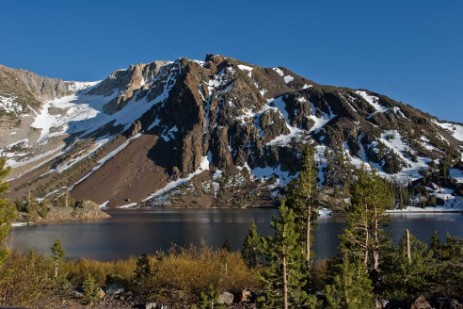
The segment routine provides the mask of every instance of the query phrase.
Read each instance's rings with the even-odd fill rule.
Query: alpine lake
[[[156,209],[112,210],[108,212],[112,217],[108,219],[96,221],[38,225],[15,227],[10,231],[8,243],[9,247],[20,252],[33,251],[44,254],[50,254],[50,249],[55,239],[60,239],[63,243],[67,258],[76,259],[83,257],[107,261],[121,259],[146,253],[151,254],[159,250],[168,250],[172,245],[184,246],[205,244],[219,249],[227,240],[232,250],[239,250],[248,232],[250,225],[255,221],[260,235],[268,235],[272,233],[270,222],[272,217],[277,213],[275,209],[213,209]],[[385,229],[392,237],[393,241],[397,242],[406,228],[419,239],[427,242],[436,229],[441,239],[445,240],[447,232],[459,237],[463,237],[463,215],[458,213],[415,214],[391,214]],[[345,217],[338,215],[326,215],[318,218],[314,238],[313,250],[317,258],[327,258],[336,254],[339,242],[338,237],[345,225]]]

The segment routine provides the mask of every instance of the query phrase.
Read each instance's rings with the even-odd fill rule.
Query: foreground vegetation
[[[74,261],[66,261],[55,254],[49,258],[32,253],[21,255],[13,252],[0,268],[0,297],[2,306],[14,306],[35,307],[50,304],[77,303],[90,305],[106,301],[110,298],[119,306],[155,302],[165,304],[179,308],[188,308],[195,304],[200,304],[203,297],[209,297],[211,286],[213,292],[227,291],[238,295],[245,287],[254,291],[259,290],[260,284],[256,276],[258,269],[249,269],[245,264],[239,252],[230,252],[224,249],[216,250],[203,246],[204,247],[173,248],[167,253],[160,253],[155,255],[110,262],[103,262],[85,259]],[[123,291],[111,295],[110,288]],[[104,297],[103,288],[109,294]]]
[[[50,258],[33,253],[21,254],[8,252],[4,245],[11,221],[15,216],[15,208],[5,199],[0,199],[0,239],[2,243],[0,266],[0,305],[5,306],[44,307],[67,307],[77,303],[92,306],[128,308],[153,302],[176,308],[216,308],[232,302],[239,303],[230,306],[269,308],[382,308],[386,302],[389,308],[409,308],[418,300],[425,308],[431,301],[436,308],[453,308],[463,300],[463,240],[447,235],[446,241],[441,243],[437,234],[432,235],[428,246],[406,231],[399,244],[394,244],[382,228],[387,221],[385,211],[391,203],[388,185],[377,175],[362,169],[354,171],[349,189],[351,203],[347,210],[347,226],[341,236],[339,255],[329,260],[315,261],[316,252],[312,252],[313,231],[316,227],[317,207],[316,169],[311,148],[306,148],[303,166],[298,178],[289,185],[285,200],[281,200],[278,214],[271,222],[274,233],[267,237],[260,236],[255,225],[251,227],[240,252],[230,252],[226,245],[218,251],[205,246],[182,248],[173,246],[170,251],[121,261],[105,262],[83,259],[68,262],[59,239],[52,247]],[[7,185],[1,181],[8,171],[0,159],[0,195],[6,191]],[[226,300],[223,295],[232,297]]]

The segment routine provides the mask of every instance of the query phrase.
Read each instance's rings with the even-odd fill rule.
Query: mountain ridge
[[[78,198],[92,199],[105,206],[148,205],[166,204],[167,197],[180,205],[190,203],[213,205],[228,181],[240,194],[255,194],[265,205],[272,202],[264,194],[276,196],[276,188],[285,184],[298,173],[301,145],[310,142],[316,146],[320,182],[323,183],[326,164],[325,152],[340,149],[355,166],[364,162],[387,177],[399,181],[418,178],[420,170],[428,167],[432,160],[441,160],[448,152],[455,162],[462,158],[463,132],[461,124],[440,121],[435,117],[379,94],[367,90],[321,85],[302,77],[283,67],[265,68],[220,55],[207,55],[204,61],[180,58],[173,62],[157,61],[147,64],[131,65],[127,70],[116,70],[100,83],[75,84],[75,91],[59,92],[64,96],[40,102],[41,110],[20,119],[33,121],[29,129],[7,125],[8,131],[1,134],[2,155],[7,156],[14,167],[10,196],[17,197],[31,190],[41,198],[52,192],[69,191]],[[32,160],[53,150],[42,161],[43,165],[36,169],[40,160]],[[112,185],[103,185],[104,179],[111,179]],[[28,167],[26,158],[32,159]]]

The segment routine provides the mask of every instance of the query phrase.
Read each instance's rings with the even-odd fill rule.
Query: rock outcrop
[[[357,165],[362,162],[378,170],[383,176],[400,181],[409,181],[420,177],[420,170],[427,168],[431,161],[443,159],[448,154],[454,161],[461,160],[463,144],[463,125],[441,121],[430,115],[371,91],[320,85],[281,67],[264,68],[220,55],[207,55],[204,61],[182,58],[172,62],[155,61],[149,64],[132,65],[128,69],[115,71],[98,84],[84,87],[38,77],[31,73],[18,72],[4,77],[13,85],[17,78],[39,106],[45,99],[74,94],[64,106],[56,104],[41,112],[58,124],[53,127],[42,126],[33,130],[40,146],[49,145],[47,151],[31,142],[23,142],[21,147],[10,144],[14,134],[21,135],[21,129],[7,135],[2,150],[16,168],[13,175],[20,178],[11,181],[10,197],[18,197],[30,191],[41,197],[53,191],[69,190],[77,199],[91,199],[99,203],[108,203],[109,207],[137,203],[141,206],[166,205],[199,206],[203,203],[226,205],[235,200],[236,206],[271,205],[270,199],[278,196],[278,187],[284,186],[300,169],[301,149],[305,143],[316,145],[320,179],[322,183],[327,153],[337,150],[344,152],[348,160]],[[61,146],[58,151],[38,159],[40,155]],[[11,88],[0,86],[0,95]],[[70,120],[62,123],[58,120],[63,118]],[[41,166],[32,166],[39,161]]]
[[[79,207],[51,207],[48,212],[45,218],[38,218],[37,221],[39,223],[48,223],[63,222],[81,220],[81,221],[92,220],[97,220],[110,218],[111,216],[101,210],[98,204],[88,200],[85,200],[80,203]]]

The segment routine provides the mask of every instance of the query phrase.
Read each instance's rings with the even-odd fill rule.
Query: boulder
[[[120,295],[125,293],[125,291],[124,287],[120,285],[115,283],[110,283],[112,284],[107,285],[106,290],[105,288],[106,295],[111,296],[115,296]]]
[[[227,292],[223,292],[219,295],[217,303],[218,302],[220,304],[224,304],[229,305],[233,303],[234,299],[234,295],[231,293]]]
[[[247,289],[243,289],[241,292],[241,294],[239,296],[239,302],[242,303],[253,303],[255,302],[257,297],[256,293],[253,292]]]
[[[411,307],[411,309],[432,309],[432,308],[429,302],[427,301],[425,297],[421,295],[415,300]]]
[[[105,291],[103,289],[99,288],[98,287],[97,297],[99,300],[103,299],[106,295]]]
[[[463,309],[463,305],[459,303],[459,301],[455,299],[452,299],[440,297],[438,298],[434,298],[431,300],[431,304],[433,308],[440,309]]]

